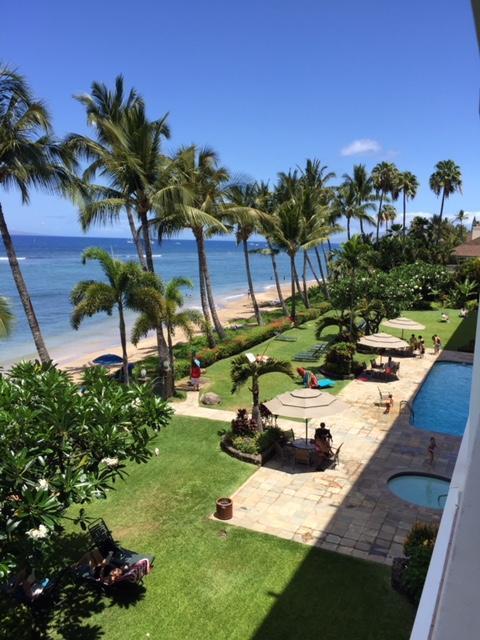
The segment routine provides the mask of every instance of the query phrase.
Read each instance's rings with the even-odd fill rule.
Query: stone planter
[[[233,504],[231,499],[223,497],[216,500],[216,508],[215,517],[221,520],[230,520],[233,516]]]
[[[274,446],[271,447],[260,454],[251,454],[242,452],[236,449],[223,438],[220,442],[220,446],[223,451],[229,455],[237,459],[250,464],[261,466],[273,457],[275,451]]]

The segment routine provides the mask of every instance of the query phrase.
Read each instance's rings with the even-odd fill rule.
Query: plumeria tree
[[[145,463],[154,453],[152,445],[154,434],[167,424],[172,413],[170,406],[153,394],[149,385],[122,385],[111,380],[101,367],[87,371],[82,393],[65,373],[52,366],[35,363],[23,363],[13,367],[10,373],[0,378],[0,431],[2,435],[0,444],[0,575],[4,575],[16,567],[21,568],[34,551],[47,547],[61,530],[67,509],[74,504],[86,504],[97,498],[104,498],[117,480],[128,475],[126,462]]]

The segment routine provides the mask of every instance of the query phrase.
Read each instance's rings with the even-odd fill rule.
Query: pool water
[[[472,365],[468,364],[449,362],[439,362],[433,366],[414,400],[412,421],[415,427],[422,429],[451,435],[462,436],[464,432],[468,415],[470,391],[472,376]]]
[[[427,507],[434,509],[443,509],[446,501],[450,483],[448,480],[433,476],[417,474],[401,474],[391,478],[388,482],[389,487],[394,494],[402,499],[420,506]]]

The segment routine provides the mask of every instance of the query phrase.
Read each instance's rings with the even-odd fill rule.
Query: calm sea
[[[80,355],[105,347],[118,345],[116,318],[101,314],[84,322],[78,331],[71,329],[69,320],[72,309],[69,299],[70,292],[78,281],[88,279],[102,279],[102,273],[94,261],[82,266],[81,253],[88,246],[99,246],[104,248],[117,258],[124,260],[136,260],[135,248],[130,239],[34,236],[14,236],[14,242],[20,263],[41,327],[52,357],[61,361],[62,352],[68,350],[70,354],[75,350]],[[247,288],[243,252],[233,241],[218,241],[212,240],[207,242],[208,259],[217,302],[219,306],[247,293]],[[0,295],[8,297],[11,301],[16,318],[14,330],[8,338],[0,341],[0,364],[7,365],[13,361],[34,355],[34,344],[13,281],[3,245],[0,240]],[[191,279],[195,287],[186,299],[186,306],[199,307],[198,276],[198,261],[194,240],[166,240],[154,247],[156,272],[166,281],[175,276],[183,276]],[[274,285],[270,257],[251,254],[252,266],[257,290],[262,291]],[[279,253],[278,262],[281,279],[288,281],[289,268],[287,257]],[[251,242],[250,249],[256,249],[266,246],[261,242]]]

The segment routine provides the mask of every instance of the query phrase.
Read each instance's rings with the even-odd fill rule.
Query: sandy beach
[[[103,336],[99,335],[90,352],[79,355],[77,350],[73,344],[70,351],[68,345],[55,360],[58,366],[71,374],[74,378],[78,378],[89,363],[100,355],[107,352],[121,355],[119,340],[116,335]],[[253,315],[253,309],[249,295],[242,295],[222,304],[218,302],[218,314],[222,323],[226,325],[236,319],[248,318]],[[129,342],[128,349],[129,361],[134,362],[156,353],[156,338],[153,334],[140,342],[136,348]],[[268,304],[279,300],[275,285],[268,289],[255,295],[260,306],[265,309],[271,308]],[[286,298],[290,294],[290,282],[282,285],[282,292]],[[179,332],[175,335],[175,342],[184,341],[186,337]],[[315,281],[309,281],[308,286],[315,285]]]

